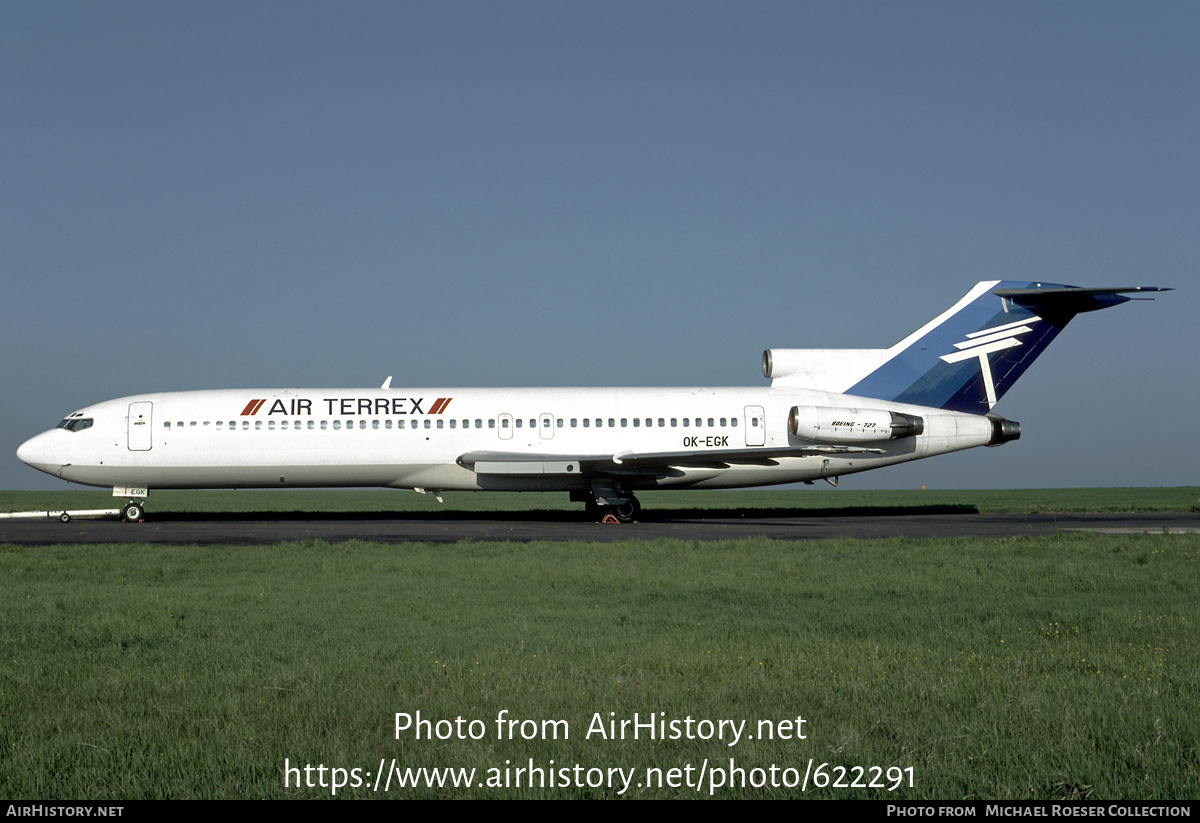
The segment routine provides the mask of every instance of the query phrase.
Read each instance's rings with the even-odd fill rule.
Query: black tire
[[[144,516],[144,510],[143,506],[135,502],[131,502],[124,507],[121,518],[127,522],[138,522],[142,520]]]
[[[60,513],[58,520],[63,523],[68,523],[71,519],[70,513],[65,512]]]
[[[612,507],[613,514],[623,523],[633,522],[640,513],[640,502],[634,497],[630,497],[628,501]]]

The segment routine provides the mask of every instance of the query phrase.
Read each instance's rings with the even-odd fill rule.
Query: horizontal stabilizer
[[[1123,295],[1152,293],[1173,290],[1169,288],[1143,286],[1139,287],[1087,288],[1055,286],[1028,288],[1006,288],[993,290],[992,294],[1010,301],[1031,311],[1048,313],[1059,312],[1074,314],[1102,309],[1135,299]]]

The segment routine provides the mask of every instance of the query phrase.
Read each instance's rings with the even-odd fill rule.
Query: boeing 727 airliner
[[[630,521],[638,514],[637,490],[680,488],[735,488],[828,479],[978,446],[996,446],[1020,437],[1020,425],[992,413],[996,403],[1074,315],[1129,301],[1125,294],[1164,291],[1156,287],[1092,289],[1037,283],[994,281],[979,283],[948,310],[886,350],[772,349],[763,353],[763,372],[770,386],[747,388],[420,389],[391,387],[391,377],[377,389],[264,389],[172,392],[120,398],[84,408],[18,447],[17,456],[28,465],[70,482],[107,487],[128,500],[124,518],[139,521],[150,488],[386,487],[421,490],[565,491],[595,514]]]

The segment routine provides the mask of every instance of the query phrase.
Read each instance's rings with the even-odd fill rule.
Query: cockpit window
[[[92,426],[94,421],[90,418],[67,418],[60,423],[57,428],[64,428],[74,432],[82,431]]]

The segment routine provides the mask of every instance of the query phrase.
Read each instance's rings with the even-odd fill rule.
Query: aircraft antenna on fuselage
[[[392,380],[392,376],[389,375],[384,382],[381,387],[382,389],[386,390],[390,388],[390,384]]]

